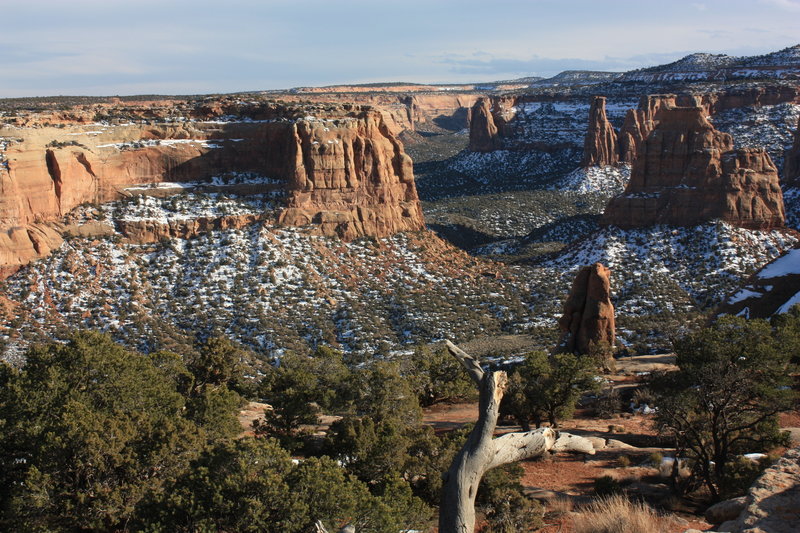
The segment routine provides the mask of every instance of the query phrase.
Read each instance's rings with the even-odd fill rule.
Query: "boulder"
[[[607,442],[605,438],[597,437],[589,436],[591,437],[584,437],[591,443],[595,450],[604,450],[607,446]]]
[[[737,533],[796,533],[800,524],[800,448],[793,448],[788,451],[773,465],[766,469],[750,488],[747,495],[744,509],[731,525],[727,523],[719,530]]]
[[[704,514],[705,520],[712,524],[721,524],[728,521],[735,520],[746,506],[746,496],[739,497],[716,503],[707,509]]]
[[[557,350],[563,352],[587,354],[593,345],[603,344],[613,348],[615,340],[615,327],[614,308],[611,301],[610,280],[610,270],[601,264],[597,263],[579,270],[573,283],[570,294],[564,305],[564,312],[558,323],[562,334]]]
[[[607,443],[607,448],[629,449],[636,448],[631,445],[616,439],[608,439],[606,445]]]

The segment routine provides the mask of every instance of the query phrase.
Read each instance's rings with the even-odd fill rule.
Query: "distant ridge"
[[[800,79],[800,44],[761,56],[737,57],[720,54],[697,53],[688,55],[672,63],[630,71],[621,75],[617,80],[621,82],[643,82],[647,83],[669,81],[722,81],[738,79]]]

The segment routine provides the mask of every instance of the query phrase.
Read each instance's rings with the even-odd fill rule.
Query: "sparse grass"
[[[574,507],[573,501],[568,497],[559,496],[548,502],[546,508],[548,514],[554,516],[561,516],[571,512]]]
[[[657,468],[661,468],[660,467],[663,461],[663,454],[659,452],[652,452],[649,457],[649,461],[653,467]]]
[[[668,530],[674,521],[671,517],[660,514],[644,503],[630,501],[625,495],[615,494],[595,501],[584,511],[574,515],[574,527],[576,533],[663,533]]]

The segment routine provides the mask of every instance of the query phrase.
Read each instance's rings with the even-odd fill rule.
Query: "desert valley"
[[[672,63],[624,72],[566,71],[552,77],[463,84],[374,83],[189,96],[27,97],[0,99],[0,478],[0,529],[11,531],[266,531],[470,531],[609,531],[797,531],[800,527],[800,379],[800,177],[800,49],[799,45],[764,55],[743,57],[694,53]],[[460,450],[501,455],[512,438],[531,438],[513,458],[479,465],[469,487],[473,516],[447,500]],[[648,525],[600,528],[612,502]]]

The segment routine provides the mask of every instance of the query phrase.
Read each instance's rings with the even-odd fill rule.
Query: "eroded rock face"
[[[7,277],[17,271],[20,267],[37,258],[43,257],[62,244],[63,240],[60,231],[60,227],[56,225],[40,224],[30,224],[23,226],[7,227],[0,230],[0,279]]]
[[[589,125],[584,146],[584,157],[582,163],[582,167],[599,166],[613,166],[619,164],[619,149],[617,141],[617,134],[606,115],[606,98],[602,96],[595,96],[592,102],[589,114]]]
[[[784,179],[784,184],[796,186],[800,184],[800,120],[798,123],[798,128],[795,132],[793,146],[787,151],[785,156]]]
[[[167,222],[163,222],[156,220],[124,220],[116,222],[116,229],[127,241],[140,244],[160,242],[161,240],[174,238],[189,239],[211,231],[218,230],[239,229],[264,219],[267,217],[252,214],[215,217],[201,217],[190,219],[171,220]]]
[[[636,158],[641,146],[655,128],[659,111],[666,106],[675,107],[676,95],[648,95],[641,98],[638,109],[631,109],[627,113],[622,127],[620,131],[618,140],[620,153],[620,161],[631,164]]]
[[[58,221],[78,204],[113,201],[129,194],[128,187],[164,182],[207,182],[211,177],[250,172],[268,179],[254,185],[240,186],[236,192],[264,193],[283,188],[288,202],[277,221],[287,225],[312,225],[316,233],[350,239],[362,236],[383,237],[399,231],[423,229],[424,224],[414,181],[412,163],[379,110],[358,106],[287,106],[271,103],[241,110],[236,102],[209,102],[190,110],[181,108],[182,113],[203,117],[199,120],[149,121],[142,123],[40,126],[32,116],[27,118],[35,127],[3,126],[0,130],[0,269],[7,273],[45,254],[60,243]],[[136,230],[144,237],[189,235],[202,228],[158,228]],[[215,120],[238,112],[242,120]],[[217,227],[225,221],[205,221],[200,226]]]
[[[491,109],[491,101],[487,98],[481,98],[471,107],[470,119],[469,150],[475,152],[489,152],[500,148],[500,139]]]
[[[337,235],[345,240],[366,235],[381,237],[401,231],[423,230],[424,223],[414,181],[412,160],[404,151],[402,145],[388,130],[377,111],[368,111],[357,120],[343,121],[335,130],[322,122],[299,121],[292,126],[294,145],[290,150],[293,161],[291,178],[287,186],[289,197],[287,208],[280,214],[279,223],[293,226],[313,224],[317,232],[324,235]]]
[[[584,267],[577,274],[568,297],[564,305],[564,313],[558,321],[562,336],[556,351],[581,354],[587,354],[595,346],[613,347],[615,340],[615,318],[610,289],[610,270],[600,263]]]
[[[633,164],[631,179],[624,193],[610,201],[601,220],[602,224],[629,228],[660,224],[687,226],[699,224],[712,219],[720,219],[741,227],[763,229],[783,226],[784,220],[784,206],[776,168],[768,154],[763,149],[744,149],[734,150],[731,135],[717,131],[706,119],[704,107],[663,107],[658,112],[658,123],[643,144]]]

